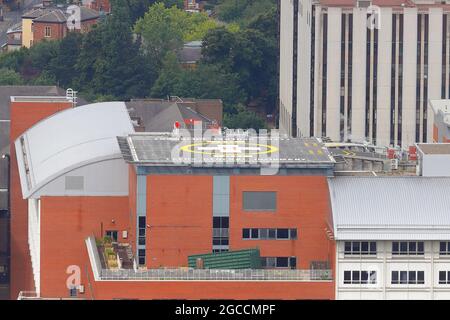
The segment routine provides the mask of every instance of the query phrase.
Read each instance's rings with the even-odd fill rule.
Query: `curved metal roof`
[[[53,180],[75,169],[97,162],[107,160],[122,158],[116,137],[129,134],[135,132],[124,102],[106,102],[87,105],[63,111],[43,120],[28,130],[15,141],[16,152],[23,194],[24,198],[28,198],[38,190]]]

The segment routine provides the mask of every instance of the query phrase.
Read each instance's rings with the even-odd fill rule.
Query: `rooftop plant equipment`
[[[188,257],[188,263],[190,268],[219,269],[261,269],[261,264],[260,249],[246,249],[244,250],[232,251],[216,253],[207,254],[193,255]]]

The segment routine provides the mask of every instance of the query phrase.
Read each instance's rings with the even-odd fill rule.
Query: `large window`
[[[440,255],[450,255],[450,242],[446,241],[442,242],[440,242],[440,252],[439,250]]]
[[[391,284],[424,284],[424,271],[392,271],[391,276]]]
[[[345,242],[344,247],[344,253],[347,255],[376,255],[377,251],[376,242],[358,241],[352,241],[350,242]]]
[[[450,284],[450,271],[439,271],[439,284]]]
[[[256,240],[297,240],[297,229],[289,229],[281,228],[277,229],[273,228],[274,229],[262,228],[258,229],[254,228],[245,228],[242,233],[243,239]]]
[[[377,275],[376,271],[368,271],[364,270],[362,271],[358,270],[354,270],[352,271],[344,271],[344,284],[376,284],[377,282]]]
[[[261,257],[261,264],[263,268],[271,269],[272,268],[287,268],[296,269],[297,265],[297,258],[295,257]]]
[[[213,217],[213,245],[216,246],[228,246],[229,244],[229,217]]]
[[[276,200],[277,192],[249,192],[245,191],[247,192],[243,192],[243,210],[248,211],[276,211],[277,202]]]
[[[139,235],[139,243],[137,244],[144,246],[146,243],[146,217],[139,217],[139,231],[138,229]]]
[[[392,245],[392,255],[423,255],[424,253],[424,242],[417,242],[412,241],[408,242],[393,242]]]

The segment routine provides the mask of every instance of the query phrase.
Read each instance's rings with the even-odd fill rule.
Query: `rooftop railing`
[[[306,281],[332,281],[332,274],[331,270],[278,270],[253,269],[233,270],[203,269],[181,268],[179,269],[162,269],[134,270],[126,269],[116,270],[102,269],[100,278],[101,280],[116,281],[124,280],[143,281]]]

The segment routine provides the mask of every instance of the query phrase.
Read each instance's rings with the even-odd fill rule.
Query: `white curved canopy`
[[[122,158],[116,137],[130,134],[135,132],[124,102],[106,102],[87,105],[63,111],[43,120],[28,130],[15,141],[15,145],[22,189],[23,197],[28,198],[51,181],[73,170],[91,164],[102,161]]]

